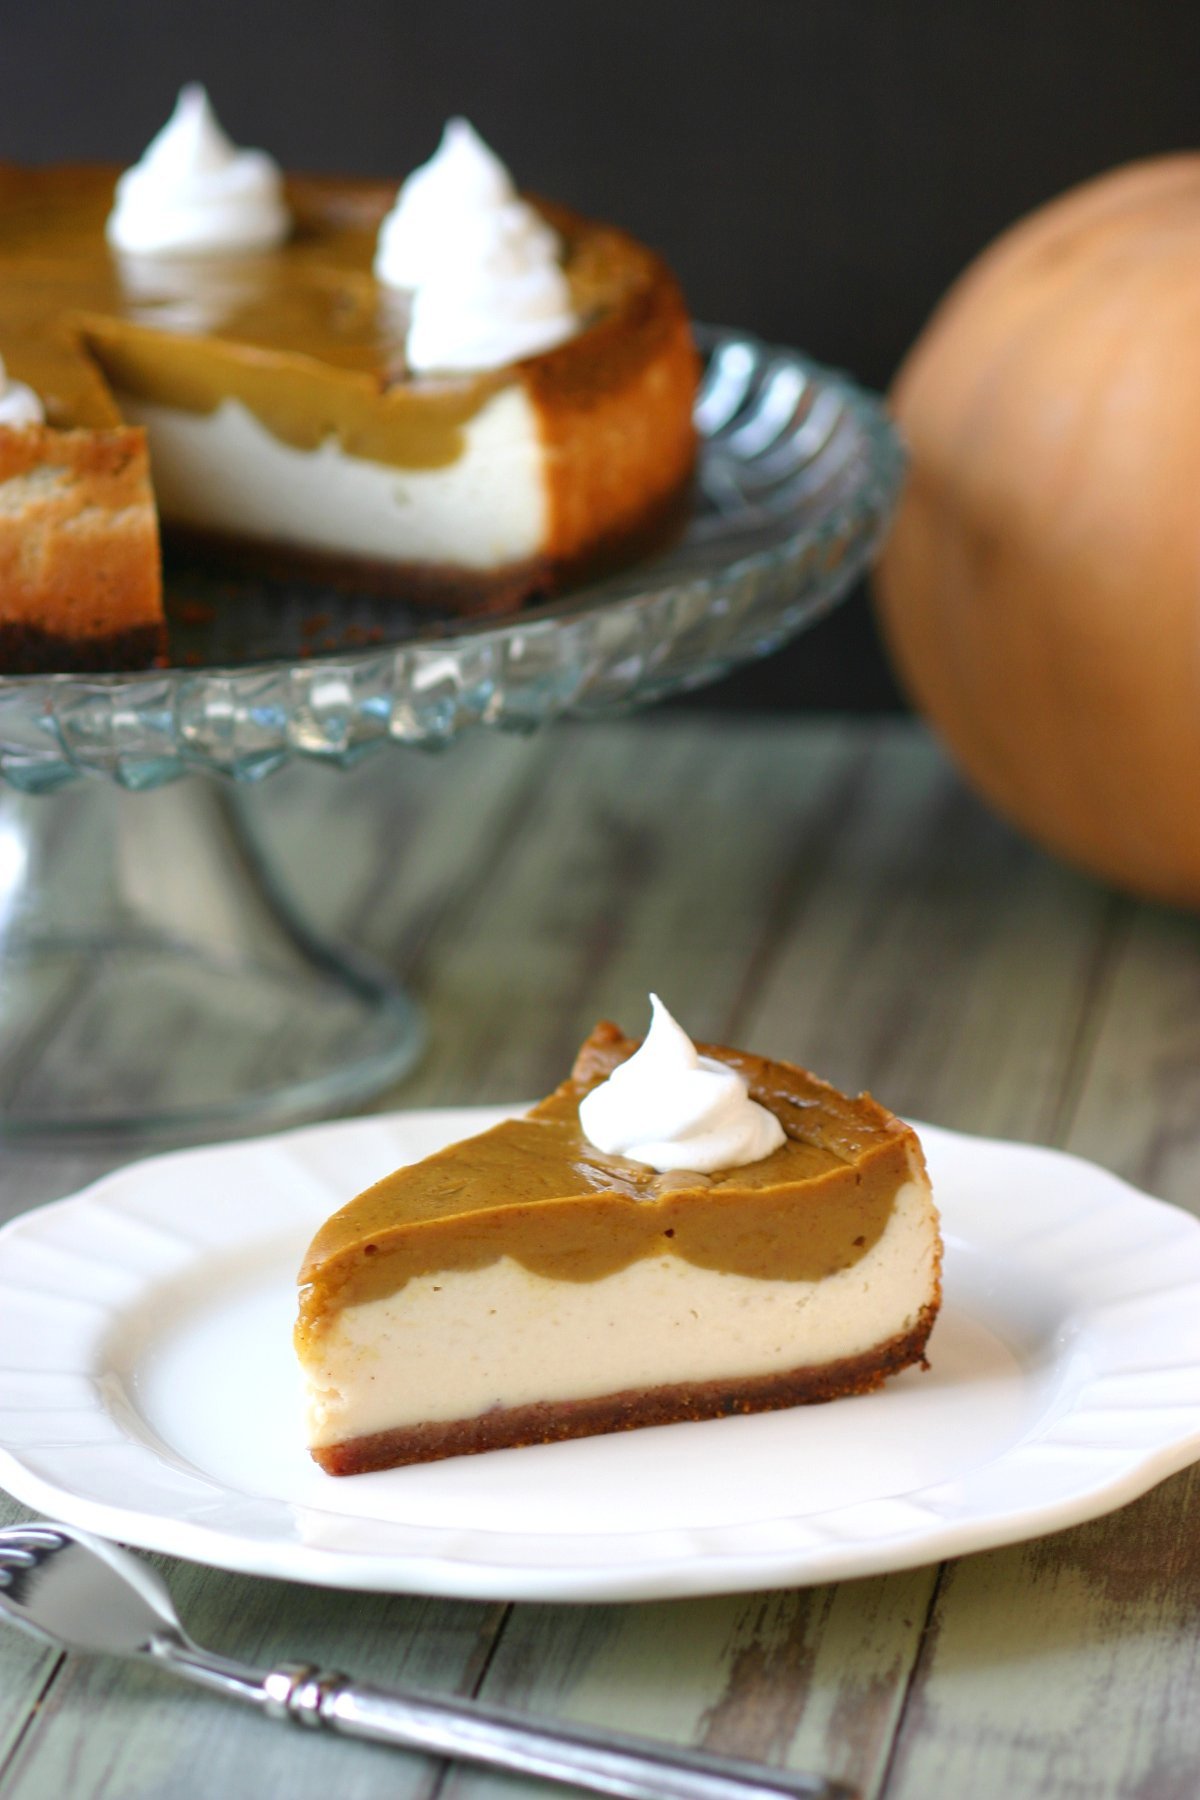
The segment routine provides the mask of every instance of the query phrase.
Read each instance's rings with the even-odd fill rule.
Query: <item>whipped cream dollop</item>
[[[26,384],[9,379],[2,356],[0,358],[0,425],[14,427],[43,423],[45,417],[43,405],[37,393]]]
[[[651,1028],[638,1051],[584,1097],[579,1106],[580,1126],[590,1142],[605,1153],[623,1155],[661,1171],[687,1170],[705,1174],[762,1160],[786,1140],[778,1118],[751,1098],[744,1078],[724,1064],[702,1056],[656,995],[651,994],[652,1016]]]
[[[373,272],[383,285],[412,293],[406,352],[409,367],[418,372],[487,370],[548,349],[579,329],[561,260],[561,240],[533,207],[519,197],[508,171],[465,119],[450,119],[435,156],[407,177],[380,229]]]
[[[207,254],[271,248],[288,236],[291,220],[284,200],[282,174],[276,162],[263,151],[236,149],[218,123],[203,86],[191,83],[181,90],[173,115],[147,148],[140,161],[118,178],[114,207],[107,221],[106,236],[115,249],[132,255]]]

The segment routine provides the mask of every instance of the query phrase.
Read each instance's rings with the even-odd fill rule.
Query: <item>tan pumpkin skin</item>
[[[882,626],[903,681],[981,794],[1030,834],[1077,864],[1139,894],[1200,906],[1200,154],[1136,164],[1073,191],[1012,228],[965,273],[936,312],[899,373],[892,402],[913,458],[909,484],[875,582]]]

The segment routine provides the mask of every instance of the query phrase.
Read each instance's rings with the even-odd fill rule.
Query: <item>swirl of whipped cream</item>
[[[465,119],[450,119],[435,156],[408,176],[380,229],[374,271],[381,284],[412,292],[406,356],[414,372],[490,369],[547,349],[571,336],[579,327],[560,260],[561,241],[533,207],[519,198],[509,173]]]
[[[260,150],[237,150],[217,122],[203,86],[193,83],[182,88],[172,117],[150,143],[139,162],[124,173],[116,184],[115,204],[106,224],[106,236],[115,249],[133,255],[206,254],[270,248],[283,241],[290,229],[290,218],[283,196],[282,174],[274,160]]]
[[[4,360],[0,356],[0,426],[19,427],[43,423],[45,415],[42,403],[36,392],[25,384],[8,378]]]
[[[734,1069],[701,1055],[655,994],[651,994],[652,1024],[640,1049],[580,1101],[579,1118],[584,1135],[602,1152],[626,1156],[662,1172],[685,1170],[707,1173],[742,1166],[763,1159],[786,1140],[778,1118],[750,1098],[747,1084]]]

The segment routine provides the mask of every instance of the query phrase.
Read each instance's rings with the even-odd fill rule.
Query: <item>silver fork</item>
[[[857,1800],[852,1790],[836,1780],[711,1755],[596,1728],[587,1729],[534,1719],[476,1701],[354,1684],[346,1675],[292,1662],[264,1672],[207,1652],[192,1642],[178,1620],[168,1589],[154,1569],[128,1552],[67,1525],[39,1524],[0,1530],[0,1614],[55,1644],[83,1654],[102,1653],[149,1660],[198,1685],[255,1707],[266,1717],[492,1767],[632,1800]]]

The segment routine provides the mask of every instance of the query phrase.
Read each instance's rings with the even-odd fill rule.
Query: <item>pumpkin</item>
[[[1200,906],[1200,155],[1186,154],[1130,166],[1072,191],[1009,230],[967,270],[935,313],[896,377],[892,404],[911,454],[911,477],[875,581],[878,612],[901,679],[979,792],[1033,837],[1082,867],[1142,895]]]

